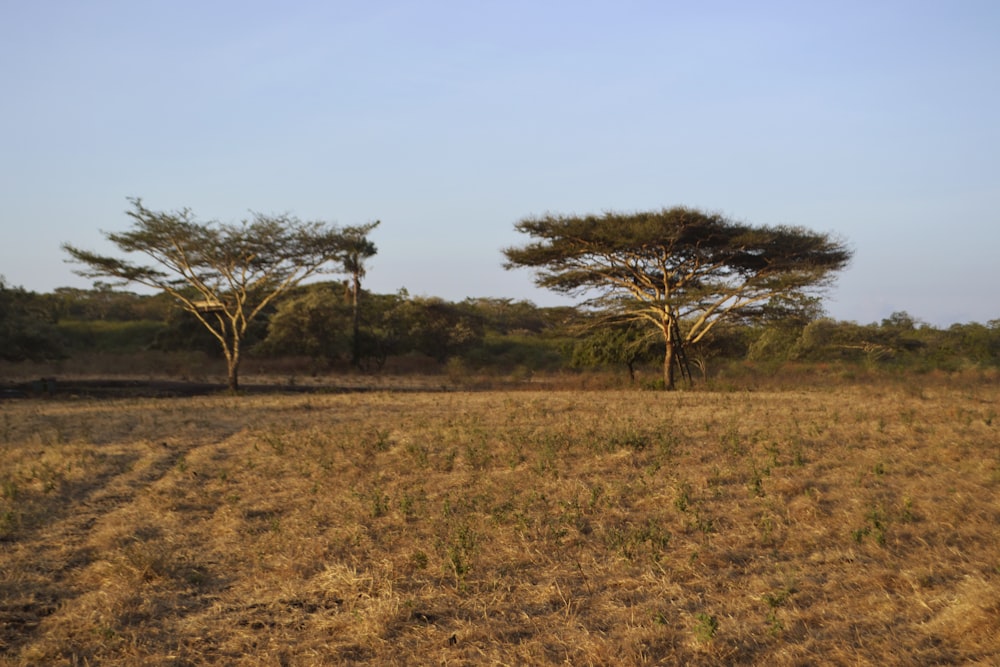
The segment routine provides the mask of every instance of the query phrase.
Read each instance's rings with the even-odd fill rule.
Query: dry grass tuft
[[[832,390],[671,394],[624,391],[424,392],[102,401],[23,401],[0,403],[0,665],[409,664],[994,664],[1000,660],[1000,443],[996,385],[937,383],[918,392],[880,383]]]

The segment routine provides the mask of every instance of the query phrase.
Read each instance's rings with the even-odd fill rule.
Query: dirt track
[[[66,398],[78,397],[93,398],[161,398],[202,396],[228,393],[225,384],[168,380],[98,379],[76,380],[42,379],[35,381],[0,385],[0,399],[51,397]],[[435,384],[389,381],[368,382],[370,383],[314,384],[261,383],[257,382],[241,384],[238,392],[246,394],[286,393],[290,394],[313,393],[351,393],[377,391],[439,391],[448,389],[439,383]]]

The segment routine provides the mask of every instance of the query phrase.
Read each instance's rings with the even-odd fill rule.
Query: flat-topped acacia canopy
[[[645,322],[658,331],[665,344],[664,381],[668,389],[675,386],[675,366],[685,346],[699,342],[717,322],[727,319],[745,319],[759,315],[765,306],[775,309],[798,303],[827,286],[835,273],[847,265],[852,254],[843,242],[824,234],[793,226],[754,226],[692,208],[678,207],[656,211],[578,216],[547,215],[526,218],[516,223],[514,228],[534,240],[523,246],[504,249],[505,268],[535,268],[537,285],[563,293],[587,297],[584,305],[606,312],[609,320]]]

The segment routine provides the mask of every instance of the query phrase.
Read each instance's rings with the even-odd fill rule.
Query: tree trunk
[[[668,340],[666,344],[663,373],[664,375],[664,387],[668,390],[675,390],[675,351],[672,339]]]
[[[238,379],[238,364],[234,361],[229,361],[228,374],[228,388],[229,392],[234,394],[238,393],[239,386]]]
[[[238,376],[240,360],[240,339],[238,335],[234,334],[231,348],[226,355],[228,370],[228,388],[229,392],[234,394],[238,392],[239,387]]]
[[[355,270],[353,277],[352,320],[352,364],[356,367],[360,365],[360,342],[359,338],[360,322],[359,303],[360,277],[359,273]]]
[[[663,323],[663,335],[665,343],[665,349],[663,373],[664,388],[668,390],[675,390],[675,349],[673,337],[674,329],[671,321],[668,317]]]

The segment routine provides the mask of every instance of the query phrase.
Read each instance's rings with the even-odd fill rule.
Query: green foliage
[[[603,326],[591,326],[587,334],[572,346],[571,365],[576,366],[623,365],[627,367],[630,378],[634,383],[636,366],[640,364],[650,362],[663,354],[663,344],[649,334],[653,333],[633,321],[626,320],[609,323]]]
[[[350,352],[350,342],[348,335],[351,324],[351,305],[345,302],[342,285],[326,283],[310,286],[299,294],[281,302],[268,323],[267,335],[256,351],[270,355],[301,355],[328,362],[342,358]]]
[[[508,377],[565,369],[619,365],[635,374],[661,371],[662,341],[650,340],[652,331],[633,321],[615,319],[616,312],[581,312],[574,308],[539,308],[530,302],[501,299],[468,299],[455,303],[423,297],[414,299],[403,289],[394,295],[363,292],[359,310],[358,358],[361,368],[380,369],[389,358],[414,354],[429,357],[459,372],[501,372]],[[865,324],[815,317],[818,311],[802,308],[795,314],[773,301],[764,320],[720,322],[696,344],[685,347],[689,360],[713,383],[734,373],[775,376],[792,367],[815,376],[853,377],[855,372],[957,371],[1000,367],[1000,320],[936,328],[900,311],[878,322]],[[99,283],[93,290],[61,288],[50,294],[35,294],[0,284],[0,354],[5,361],[52,359],[89,353],[133,353],[145,350],[189,351],[221,356],[220,343],[196,317],[177,306],[168,295],[143,295],[114,291]],[[247,327],[240,343],[254,353],[274,357],[311,357],[319,368],[343,367],[352,361],[352,296],[349,280],[302,285],[264,309]],[[665,383],[642,374],[642,387],[663,388]]]
[[[650,519],[645,522],[637,525],[629,523],[609,528],[605,540],[608,548],[616,552],[627,560],[632,561],[645,551],[654,562],[658,562],[669,545],[671,534],[657,519]]]
[[[140,351],[152,348],[157,340],[168,328],[164,322],[146,320],[128,321],[102,320],[65,320],[58,323],[57,327],[68,347],[73,351],[108,352],[119,353]]]
[[[404,291],[394,295],[367,294],[361,302],[356,352],[352,347],[352,306],[331,284],[312,287],[298,296],[282,303],[270,323],[269,333],[260,350],[270,354],[305,354],[315,358],[335,360],[355,355],[359,365],[381,367],[389,356],[418,352],[441,362],[470,350],[481,343],[484,333],[482,320],[459,305],[435,298],[411,297]]]
[[[553,307],[541,308],[526,300],[516,301],[504,298],[468,298],[458,305],[468,313],[480,319],[487,331],[505,335],[517,335],[538,334],[557,329],[566,322],[579,316],[575,308],[569,307]]]
[[[218,340],[195,318],[185,311],[175,308],[167,317],[163,329],[157,333],[152,344],[152,349],[165,352],[186,351],[203,353],[217,359],[223,356]]]
[[[47,296],[58,320],[91,321],[164,321],[176,307],[173,300],[166,294],[143,295],[115,289],[111,284],[97,281],[91,290],[66,287],[56,288],[52,294]]]
[[[855,542],[862,543],[865,537],[870,537],[880,546],[884,546],[886,542],[888,523],[888,518],[883,510],[879,507],[873,507],[865,514],[865,524],[851,533]]]
[[[695,615],[695,624],[693,629],[696,638],[703,643],[708,643],[714,638],[718,630],[719,625],[717,617],[701,612]]]
[[[461,354],[481,343],[484,337],[483,321],[474,314],[466,311],[460,307],[438,298],[418,297],[400,302],[393,310],[393,319],[395,324],[403,330],[410,350],[422,353],[440,362],[446,361],[449,357]]]
[[[904,312],[896,312],[881,322],[866,325],[823,318],[812,321],[802,328],[797,338],[786,336],[781,354],[769,344],[775,334],[766,329],[753,347],[757,359],[780,357],[790,359],[815,362],[845,361],[859,363],[871,368],[959,370],[966,367],[994,367],[1000,365],[1000,326],[973,323],[953,325],[943,330],[921,323]]]
[[[466,350],[461,356],[471,367],[482,370],[493,369],[508,371],[512,369],[521,368],[532,371],[555,370],[562,368],[565,362],[564,349],[569,341],[551,334],[515,333],[505,334],[487,333],[481,343]]]
[[[45,299],[32,292],[28,292],[21,288],[8,287],[0,278],[0,360],[17,362],[27,360],[36,361],[60,358],[64,356],[63,342],[54,323],[54,314]]]

